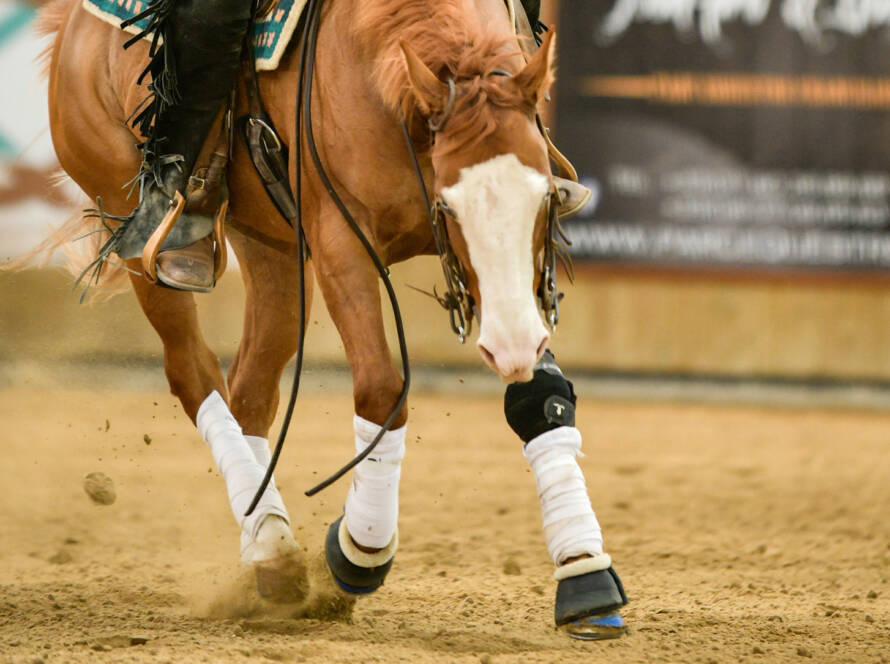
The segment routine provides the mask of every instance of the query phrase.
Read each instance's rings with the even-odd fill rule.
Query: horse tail
[[[36,247],[0,266],[0,271],[19,271],[34,262],[38,268],[46,267],[54,251],[61,250],[65,257],[65,267],[73,276],[80,277],[94,262],[101,246],[111,234],[102,224],[101,220],[91,211],[79,209],[66,220],[62,225],[50,232]],[[87,291],[92,301],[106,300],[128,289],[127,269],[113,261],[105,261],[98,281],[91,282]],[[53,177],[53,186],[62,186],[70,179],[64,172],[60,171]],[[90,282],[89,273],[83,279],[85,285]],[[83,208],[88,202],[85,197],[79,207]]]
[[[47,37],[57,35],[61,30],[73,0],[50,0],[40,10],[34,25],[34,32],[41,37]],[[52,38],[36,58],[41,67],[43,77],[48,76],[51,59],[56,40]]]
[[[109,235],[99,219],[81,209],[74,213],[60,226],[52,231],[35,247],[0,266],[0,271],[18,271],[34,263],[39,267],[46,267],[54,251],[61,250],[66,258],[66,268],[77,277],[94,261],[101,246]],[[50,0],[40,10],[33,29],[38,36],[50,38],[47,45],[38,56],[44,77],[48,76],[53,54],[57,46],[58,36],[65,24],[69,13],[79,0]],[[96,288],[89,288],[91,299],[107,299],[127,289],[126,270],[109,261],[104,267]],[[70,178],[60,170],[50,181],[53,186],[60,187]],[[84,208],[87,203],[83,199],[77,207]]]

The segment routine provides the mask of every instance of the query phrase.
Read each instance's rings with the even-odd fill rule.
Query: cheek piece
[[[574,427],[575,421],[575,409],[576,399],[571,382],[566,379],[559,368],[552,353],[547,349],[536,366],[532,380],[524,383],[512,383],[506,388],[504,407],[507,422],[517,435],[526,443],[546,432],[564,426]]]

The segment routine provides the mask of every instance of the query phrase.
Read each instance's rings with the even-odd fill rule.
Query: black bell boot
[[[138,206],[115,233],[109,248],[122,258],[145,257],[143,250],[163,220],[168,232],[155,253],[156,263],[146,267],[146,274],[172,287],[200,291],[210,290],[214,282],[214,242],[206,240],[214,230],[215,213],[219,203],[225,199],[225,174],[216,172],[216,193],[201,192],[199,203],[193,204],[192,192],[209,184],[207,177],[191,177],[211,127],[236,84],[243,42],[250,23],[252,0],[151,0],[146,11],[125,24],[148,18],[149,24],[144,32],[129,41],[125,48],[149,34],[153,37],[149,63],[140,80],[150,75],[148,103],[132,122],[146,139],[140,146],[143,156],[142,168],[137,177],[140,196]],[[188,199],[185,205],[178,205],[177,193]]]
[[[547,349],[534,367],[533,380],[522,383],[511,383],[505,391],[504,404],[505,416],[509,425],[526,444],[543,433],[564,426],[574,426],[575,422],[574,418],[576,399],[572,383],[565,378],[551,351]]]

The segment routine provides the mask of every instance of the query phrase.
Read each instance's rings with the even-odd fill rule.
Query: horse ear
[[[529,101],[536,105],[539,100],[543,97],[554,80],[553,67],[555,56],[555,31],[551,28],[546,34],[540,48],[528,62],[522,71],[514,76],[514,81]]]
[[[448,86],[439,79],[404,40],[400,40],[400,45],[406,66],[408,80],[416,96],[421,112],[428,115],[434,110],[441,109],[448,94]]]

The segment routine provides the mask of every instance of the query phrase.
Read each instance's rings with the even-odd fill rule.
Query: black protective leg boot
[[[143,76],[151,75],[149,103],[133,122],[147,140],[139,147],[143,153],[143,165],[139,175],[140,203],[120,229],[113,248],[123,259],[142,255],[144,246],[171,208],[177,192],[184,195],[196,161],[211,127],[236,83],[242,47],[251,16],[252,0],[153,0],[144,15],[150,18],[149,33],[162,37],[164,44],[152,49],[152,59]],[[213,232],[213,213],[203,209],[194,210],[190,206],[179,216],[159,250],[157,278],[170,286],[192,290],[209,290],[213,284],[213,243],[205,239]],[[165,278],[164,265],[179,270],[174,278]],[[169,251],[185,248],[178,257]]]
[[[555,575],[558,582],[554,608],[555,625],[570,637],[585,640],[607,639],[621,637],[627,631],[619,611],[629,600],[608,556],[588,554],[573,556],[561,561]],[[555,430],[564,427],[574,427],[576,399],[572,383],[564,377],[552,353],[547,349],[536,365],[532,381],[522,383],[512,383],[505,389],[504,410],[508,424],[526,445]],[[551,485],[546,491],[556,491]]]

